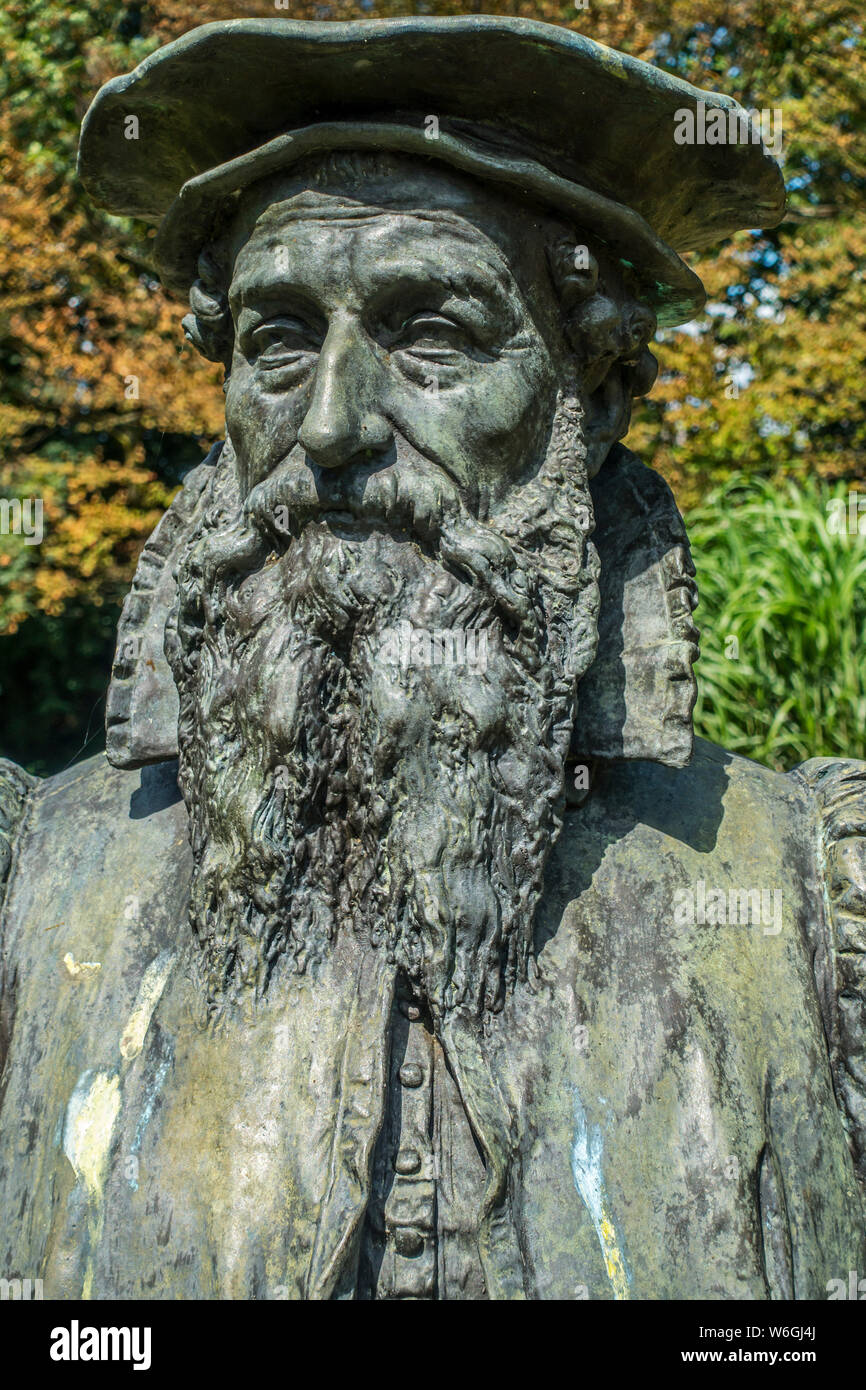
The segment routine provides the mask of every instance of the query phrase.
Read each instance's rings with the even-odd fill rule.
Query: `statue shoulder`
[[[866,1184],[866,761],[818,758],[803,763],[789,775],[806,787],[812,810],[810,827],[816,859],[821,929],[816,942],[815,971],[828,1038],[834,1079],[858,1175]]]
[[[574,825],[598,823],[605,832],[615,823],[620,838],[625,827],[648,827],[683,845],[708,853],[719,844],[728,858],[737,847],[721,837],[722,828],[742,839],[743,847],[758,846],[763,825],[789,825],[792,831],[802,818],[803,792],[788,776],[700,738],[695,738],[693,756],[684,767],[671,767],[655,761],[625,759],[608,763],[600,762],[588,767],[589,794],[571,791],[570,778],[565,791],[568,805],[581,809]],[[766,835],[760,849],[761,854],[772,848],[772,836]],[[577,763],[570,773],[582,770]]]
[[[23,820],[29,798],[39,779],[9,760],[0,759],[0,901],[2,901],[3,891],[8,875],[20,826]]]
[[[186,811],[177,786],[177,765],[172,761],[135,770],[117,770],[100,754],[30,786],[23,816],[18,820],[10,871],[3,891],[2,928],[4,963],[13,975],[44,983],[45,973],[62,968],[68,953],[76,961],[100,961],[104,981],[118,962],[129,962],[129,950],[154,954],[176,936],[178,922],[184,920],[191,864]]]

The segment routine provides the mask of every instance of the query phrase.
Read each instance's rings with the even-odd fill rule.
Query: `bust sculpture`
[[[246,19],[198,28],[101,89],[83,123],[79,173],[98,203],[159,222],[155,256],[165,286],[189,298],[188,339],[226,370],[226,434],[186,483],[143,552],[121,622],[108,706],[107,755],[40,782],[6,762],[0,771],[2,922],[0,1202],[4,1270],[43,1279],[46,1296],[109,1298],[827,1298],[828,1282],[865,1268],[862,1184],[866,1176],[866,766],[818,759],[785,776],[692,737],[695,588],[684,526],[666,483],[623,446],[632,399],[653,386],[652,334],[701,311],[703,287],[679,254],[782,217],[782,177],[760,142],[679,144],[677,112],[703,102],[739,119],[739,107],[563,29],[521,20],[475,17],[338,24]]]

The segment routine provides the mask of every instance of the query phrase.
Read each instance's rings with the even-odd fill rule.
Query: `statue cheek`
[[[241,369],[232,373],[226,393],[226,426],[237,453],[239,470],[245,492],[256,485],[294,448],[304,413],[305,391],[280,392],[265,390],[260,378],[245,364]]]
[[[541,352],[527,350],[515,355],[508,354],[486,369],[483,382],[479,382],[467,395],[465,422],[467,444],[474,451],[495,456],[497,472],[510,475],[523,470],[529,459],[543,448],[555,404],[556,384],[549,358]]]

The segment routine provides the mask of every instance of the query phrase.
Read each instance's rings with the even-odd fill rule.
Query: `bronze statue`
[[[866,1174],[864,765],[817,759],[786,776],[692,738],[695,585],[683,523],[665,482],[623,447],[632,398],[653,386],[652,334],[700,312],[703,287],[678,254],[782,217],[782,177],[759,140],[681,143],[682,110],[740,120],[740,108],[564,29],[513,19],[470,17],[342,24],[255,20],[210,24],[161,49],[98,94],[83,124],[79,172],[97,202],[160,222],[155,255],[165,285],[189,297],[188,338],[226,369],[226,436],[193,472],[143,552],[121,622],[108,709],[107,754],[40,783],[7,763],[0,770],[0,883],[4,876],[0,1152],[3,1269],[43,1280],[46,1296],[109,1298],[825,1298],[829,1282],[865,1268],[861,1187]]]

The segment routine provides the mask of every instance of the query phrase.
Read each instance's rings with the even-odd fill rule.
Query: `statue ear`
[[[125,601],[118,627],[118,636],[106,707],[106,756],[113,767],[131,769],[176,757],[179,702],[174,680],[164,652],[165,624],[175,599],[178,562],[209,505],[223,443],[216,443],[202,463],[187,475],[182,488],[142,549],[131,589]]]
[[[603,380],[587,398],[584,427],[587,451],[587,472],[590,480],[599,474],[617,442],[626,434],[630,422],[632,398],[628,389],[626,367],[616,362],[608,371]]]
[[[690,618],[698,598],[685,526],[665,480],[618,444],[590,485],[596,517],[594,540],[601,560],[599,638],[596,660],[580,682],[572,754],[576,761],[646,759],[678,768],[688,763],[693,753],[692,713],[697,693],[692,666],[698,655],[698,633]]]

